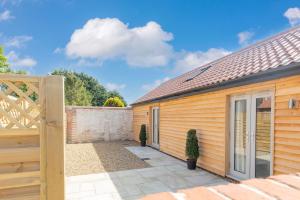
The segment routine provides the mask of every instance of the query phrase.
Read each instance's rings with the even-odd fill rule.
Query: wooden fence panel
[[[19,75],[9,75],[1,74],[0,77],[0,199],[28,199],[57,200],[64,199],[64,115],[64,101],[63,78],[59,76],[38,77]]]

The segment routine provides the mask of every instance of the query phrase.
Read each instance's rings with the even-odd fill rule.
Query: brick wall
[[[125,140],[133,140],[132,121],[133,116],[131,108],[123,108],[101,107],[93,107],[71,106],[66,106],[67,128],[67,143],[78,143],[87,142],[102,141]]]

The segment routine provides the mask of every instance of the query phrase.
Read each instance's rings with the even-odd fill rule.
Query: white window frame
[[[153,107],[152,110],[152,146],[155,148],[159,149],[159,142],[160,140],[159,141],[160,133],[159,135],[160,129],[160,116],[159,111],[160,111],[159,107]],[[157,113],[157,133],[156,137],[155,137],[157,141],[154,141],[154,133],[155,135],[154,130],[154,113],[155,109]]]

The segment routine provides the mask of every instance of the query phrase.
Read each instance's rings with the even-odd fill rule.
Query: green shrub
[[[186,145],[186,156],[190,159],[197,159],[199,156],[199,151],[198,140],[196,135],[196,131],[195,129],[191,129],[187,132]]]
[[[104,104],[105,107],[125,107],[125,105],[123,101],[118,97],[111,97],[107,99]]]
[[[143,124],[141,126],[139,137],[139,138],[142,143],[144,141],[145,143],[147,139],[146,132],[146,126],[147,125]]]

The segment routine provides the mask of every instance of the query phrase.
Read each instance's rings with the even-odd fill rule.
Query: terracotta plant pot
[[[196,168],[196,164],[197,160],[193,159],[187,159],[187,168],[191,170],[195,170]]]
[[[141,141],[140,143],[142,147],[145,147],[146,145],[146,141]]]

